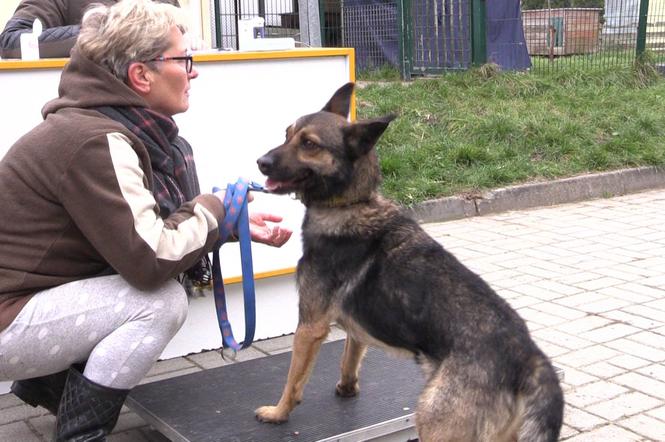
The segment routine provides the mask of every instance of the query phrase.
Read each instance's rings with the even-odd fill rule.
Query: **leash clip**
[[[254,181],[249,181],[248,184],[248,189],[251,191],[256,191],[266,193],[268,193],[264,186]]]

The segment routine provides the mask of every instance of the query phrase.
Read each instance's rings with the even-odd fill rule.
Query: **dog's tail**
[[[532,359],[531,368],[524,381],[521,396],[524,407],[524,414],[518,440],[522,442],[554,442],[558,440],[563,420],[564,399],[557,375],[546,356],[540,354]]]

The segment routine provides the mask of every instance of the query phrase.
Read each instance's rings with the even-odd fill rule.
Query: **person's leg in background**
[[[73,282],[38,293],[26,305],[12,324],[0,333],[0,380],[18,380],[29,385],[31,381],[45,379],[53,381],[53,390],[48,393],[56,397],[48,405],[53,408],[64,384],[63,398],[59,402],[56,440],[66,440],[80,434],[89,434],[101,438],[113,428],[127,393],[143,378],[185,320],[187,312],[187,297],[181,285],[173,279],[153,291],[141,291],[134,288],[118,275],[114,275]],[[87,360],[83,373],[69,367]],[[28,395],[26,402],[37,399]],[[98,410],[91,409],[91,404],[96,404]],[[62,381],[68,372],[66,384]]]

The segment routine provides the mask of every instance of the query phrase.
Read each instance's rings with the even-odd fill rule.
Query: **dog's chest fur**
[[[379,312],[382,307],[373,308],[372,304],[384,303],[386,297],[380,294],[383,288],[376,285],[376,269],[385,266],[384,261],[388,261],[394,247],[400,246],[391,238],[395,233],[391,231],[396,225],[403,226],[403,216],[396,205],[377,194],[368,201],[343,207],[329,208],[308,208],[303,225],[303,255],[298,265],[298,284],[300,288],[301,306],[325,306],[332,318],[359,341],[386,349],[393,353],[413,355],[413,351],[398,348],[393,341],[376,332],[377,327],[382,328]],[[362,306],[362,314],[358,315],[358,305]]]
[[[390,216],[393,208],[390,204],[385,204],[382,200],[382,204],[361,203],[341,208],[308,208],[303,225],[303,255],[298,265],[299,280],[311,285],[315,280],[317,286],[322,285],[326,287],[322,293],[309,295],[326,297],[331,304],[338,304],[351,294],[356,292],[359,286],[365,282],[367,269],[376,261],[376,250],[383,238],[385,226],[384,220]]]

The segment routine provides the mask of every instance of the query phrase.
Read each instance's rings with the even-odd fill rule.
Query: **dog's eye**
[[[306,150],[310,150],[317,149],[318,147],[318,145],[312,141],[308,139],[305,139],[302,144],[302,147]]]

